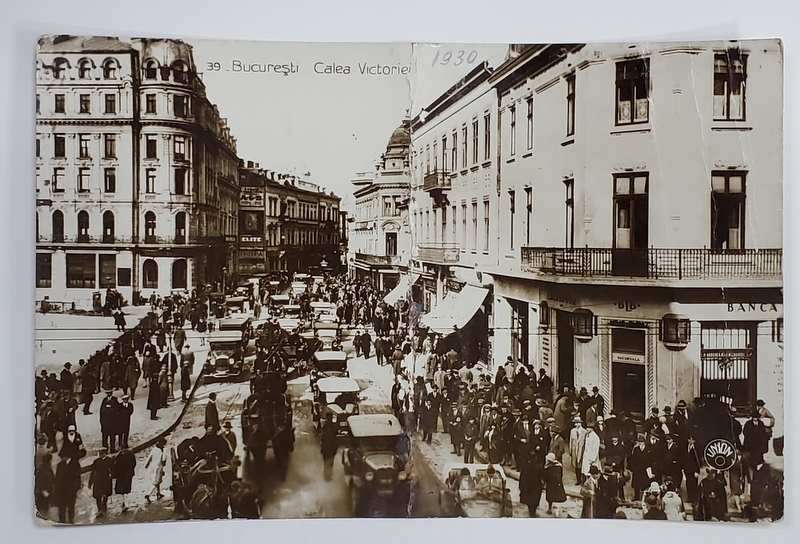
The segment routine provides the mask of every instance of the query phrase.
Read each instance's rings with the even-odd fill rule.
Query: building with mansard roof
[[[162,295],[220,281],[225,270],[236,268],[236,237],[238,225],[238,165],[236,142],[216,107],[209,101],[193,60],[191,46],[178,40],[95,38],[57,36],[42,38],[37,58],[37,296],[37,303],[47,298],[53,307],[96,308],[95,293],[115,287],[126,300],[134,302],[155,292]]]

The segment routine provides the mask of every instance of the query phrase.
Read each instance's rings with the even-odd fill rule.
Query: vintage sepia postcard
[[[783,282],[782,278],[783,50],[779,40],[656,43],[446,44],[276,43],[50,35],[40,37],[36,59],[36,182],[35,513],[40,522],[78,525],[175,519],[353,517],[556,517],[745,522],[774,521],[783,518]]]

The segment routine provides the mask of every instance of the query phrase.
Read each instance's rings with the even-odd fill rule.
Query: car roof
[[[486,470],[490,465],[488,464],[471,463],[471,464],[460,462],[449,462],[445,464],[443,471],[443,479],[446,481],[452,470],[459,470],[466,468],[470,471],[470,475],[474,477],[479,470]],[[501,476],[503,480],[506,480],[506,476],[501,465],[494,464],[496,465],[492,465],[496,471]]]
[[[286,301],[290,300],[290,296],[285,294],[277,294],[273,295],[270,295],[271,298],[276,301],[282,301],[286,300]]]
[[[317,380],[316,385],[320,392],[325,393],[334,393],[359,392],[360,388],[356,381],[353,379],[345,377],[327,377]]]
[[[333,330],[339,330],[339,325],[334,322],[318,321],[314,323],[314,329]]]
[[[348,425],[353,436],[357,438],[370,437],[391,437],[400,435],[403,431],[399,421],[393,414],[368,414],[364,415],[349,416],[348,421]]]
[[[347,355],[344,351],[336,350],[329,351],[318,351],[314,353],[314,358],[320,361],[326,362],[327,361],[343,361],[347,359]]]
[[[241,330],[219,330],[219,329],[215,331],[208,334],[207,339],[209,342],[222,341],[242,341],[242,334],[243,334]]]
[[[225,298],[227,302],[243,302],[247,299],[246,298],[241,296],[229,296]]]
[[[220,319],[219,324],[220,326],[231,325],[242,325],[247,322],[253,319],[249,316],[232,316],[232,317]]]

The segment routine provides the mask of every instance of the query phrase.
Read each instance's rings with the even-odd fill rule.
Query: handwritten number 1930
[[[438,65],[446,66],[452,62],[452,66],[458,66],[464,63],[471,64],[477,60],[478,52],[474,50],[468,52],[464,50],[448,50],[443,52],[438,49],[431,65],[433,66]]]

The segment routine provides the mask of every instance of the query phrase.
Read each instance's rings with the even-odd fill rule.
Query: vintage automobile
[[[243,296],[227,296],[226,299],[226,305],[229,312],[233,315],[239,314],[246,313],[247,302],[247,298]]]
[[[295,281],[291,283],[291,290],[292,294],[296,297],[303,294],[307,291],[307,284],[303,281]]]
[[[312,389],[318,379],[328,377],[348,377],[347,360],[347,354],[343,351],[336,350],[332,351],[316,351],[312,356],[310,378],[310,384]]]
[[[440,492],[439,501],[443,516],[452,516],[482,518],[505,517],[511,517],[513,513],[511,496],[506,481],[506,476],[501,466],[484,464],[468,464],[456,462],[445,463],[442,479],[447,487]]]
[[[270,316],[275,317],[279,317],[283,315],[285,306],[291,304],[291,300],[289,295],[279,294],[274,294],[269,297]]]
[[[296,318],[279,318],[278,323],[279,327],[288,333],[292,333],[300,328],[301,321]]]
[[[343,450],[342,459],[346,483],[349,487],[353,515],[357,517],[405,517],[410,510],[411,490],[411,482],[405,470],[408,457],[408,443],[398,420],[393,414],[368,414],[348,417],[349,443]]]
[[[351,416],[359,414],[359,396],[360,388],[356,381],[346,377],[326,377],[318,380],[314,386],[313,391],[312,417],[317,429],[321,429],[322,422],[329,420],[335,425],[339,435],[348,435],[347,419]]]
[[[218,292],[213,292],[208,294],[208,304],[212,315],[218,318],[223,318],[227,312],[226,297],[224,293]]]
[[[252,325],[253,321],[252,317],[245,315],[237,315],[233,317],[221,319],[218,324],[218,330],[221,331],[232,332],[237,331],[241,333],[241,340],[245,345],[253,337],[254,333]]]
[[[236,330],[219,330],[208,334],[209,351],[203,369],[203,379],[205,383],[221,381],[235,381],[241,379],[247,379],[249,373],[244,362],[244,345],[241,332]]]
[[[310,303],[310,307],[316,316],[320,316],[322,314],[328,314],[333,313],[335,316],[336,306],[330,303],[326,302],[319,301],[315,301]]]
[[[341,340],[338,323],[315,322],[313,327],[315,336],[321,341],[321,349],[325,351],[336,350],[341,349]]]

